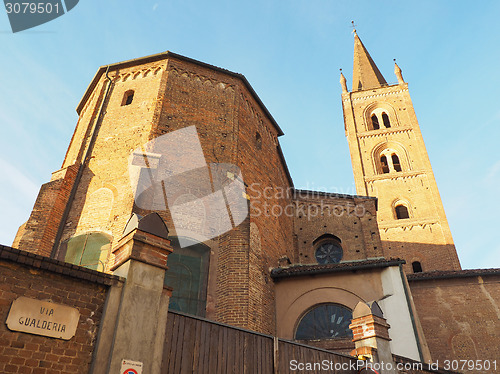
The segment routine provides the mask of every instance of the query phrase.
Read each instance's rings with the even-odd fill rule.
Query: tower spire
[[[347,93],[348,91],[347,87],[347,83],[346,79],[343,74],[342,71],[342,69],[340,69],[340,81],[342,88],[342,93]]]
[[[396,62],[396,59],[394,59],[394,61],[395,67],[394,72],[398,80],[399,85],[400,84],[404,84],[405,83],[403,78],[402,75],[402,71],[401,69]]]
[[[358,36],[356,31],[354,28],[354,53],[353,76],[353,83],[352,87],[353,91],[370,89],[372,88],[376,88],[387,85],[387,83]]]

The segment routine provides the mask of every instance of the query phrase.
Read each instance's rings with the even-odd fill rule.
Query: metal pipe
[[[109,74],[109,64],[106,70],[105,76],[107,80],[107,87],[97,115],[94,129],[83,160],[79,166],[77,174],[73,185],[59,225],[50,256],[51,258],[55,258],[64,229],[64,225],[68,217],[81,179],[86,165],[90,158],[93,147],[100,127],[102,114],[104,106],[109,94],[112,83]]]
[[[409,309],[412,326],[415,336],[420,359],[421,362],[424,362],[424,359],[420,342],[420,337],[416,324],[415,317],[413,311],[412,304],[410,299],[409,292],[407,288],[407,284],[405,280],[404,270],[403,272],[402,264],[399,265],[400,274],[406,299],[408,306]]]

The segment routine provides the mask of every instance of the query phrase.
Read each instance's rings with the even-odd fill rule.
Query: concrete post
[[[355,349],[350,354],[370,360],[374,368],[381,374],[389,374],[396,373],[395,367],[390,346],[390,340],[388,331],[390,326],[386,321],[380,308],[376,302],[367,303],[359,302],[353,312],[353,318],[349,327],[353,332],[353,340],[355,344]]]

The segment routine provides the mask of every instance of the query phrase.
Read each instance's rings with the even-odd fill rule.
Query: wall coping
[[[83,267],[33,253],[6,246],[0,244],[0,260],[4,260],[13,262],[31,267],[40,269],[93,283],[107,286],[111,286],[120,282],[124,282],[124,278],[118,276],[97,271]]]
[[[500,268],[493,268],[489,269],[470,269],[462,270],[440,271],[423,272],[410,274],[407,274],[407,278],[409,282],[430,280],[443,279],[449,279],[464,278],[482,276],[500,276]]]

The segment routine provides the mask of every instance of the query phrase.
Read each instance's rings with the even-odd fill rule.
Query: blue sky
[[[0,121],[2,132],[0,139],[0,243],[10,245],[19,225],[27,220],[39,189],[60,166],[77,120],[75,107],[99,66],[168,50],[240,73],[245,75],[285,133],[280,140],[296,187],[355,194],[347,142],[344,135],[340,96],[339,67],[343,69],[351,87],[353,42],[351,20],[355,21],[359,35],[388,82],[395,82],[393,58],[397,59],[409,88],[462,265],[466,268],[500,267],[500,243],[492,233],[497,230],[496,213],[499,209],[500,159],[498,150],[500,137],[500,73],[498,69],[500,58],[500,1],[467,2],[455,1],[349,1],[327,0],[183,1],[81,0],[74,9],[62,17],[33,29],[12,35],[6,14],[0,12],[0,42],[3,48],[0,63]]]

